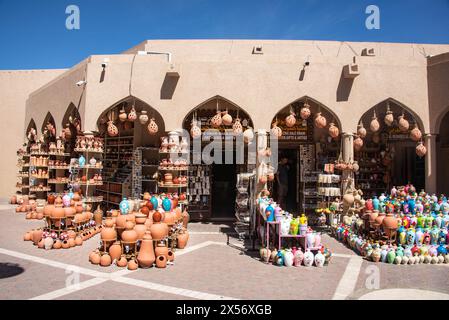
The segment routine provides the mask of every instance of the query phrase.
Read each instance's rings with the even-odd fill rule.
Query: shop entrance
[[[291,212],[295,212],[299,210],[299,200],[298,193],[301,182],[300,180],[300,176],[298,173],[300,169],[300,165],[298,157],[298,148],[280,148],[279,151],[278,160],[280,161],[284,158],[288,159],[287,169],[288,175],[287,189],[288,189],[285,202],[286,205],[285,210]],[[273,186],[274,192],[276,196],[276,200],[279,204],[280,199],[278,182],[276,178]]]
[[[235,211],[236,185],[237,169],[235,164],[213,164],[212,167],[213,180],[212,185],[212,218],[230,218],[234,217]]]

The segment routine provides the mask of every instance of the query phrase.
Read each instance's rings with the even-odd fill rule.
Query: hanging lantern
[[[118,135],[118,130],[117,126],[115,126],[112,120],[109,120],[107,130],[109,136],[114,137]]]
[[[151,118],[151,119],[147,127],[148,131],[150,135],[155,135],[158,131],[158,127],[157,123],[156,123],[154,118]]]
[[[427,151],[426,147],[424,145],[421,140],[421,142],[419,142],[416,148],[416,154],[420,157],[422,157],[426,155]]]
[[[318,128],[322,128],[326,127],[327,123],[327,121],[325,117],[321,115],[321,112],[318,112],[315,118],[315,126]]]
[[[222,121],[221,112],[217,110],[217,113],[212,117],[210,121],[212,126],[216,128],[220,127],[222,123]]]
[[[363,146],[363,144],[364,144],[362,139],[358,136],[357,137],[353,142],[354,150],[359,151],[360,151]]]
[[[233,118],[232,117],[228,112],[227,110],[223,112],[222,119],[222,123],[227,126],[232,125]]]
[[[201,135],[201,131],[200,127],[197,126],[196,120],[192,120],[192,125],[190,131],[191,136],[195,139],[200,137]]]
[[[243,128],[239,118],[236,118],[236,119],[232,127],[233,131],[234,134],[237,135],[241,134],[243,132]]]
[[[399,115],[399,119],[398,123],[400,131],[405,132],[407,132],[409,129],[409,123],[405,118],[404,112],[400,117]]]
[[[376,111],[374,109],[374,114],[372,120],[370,124],[370,129],[372,132],[376,132],[380,129],[380,125],[376,115]]]
[[[128,120],[134,122],[137,118],[137,113],[135,109],[134,105],[133,105],[131,110],[128,115]]]
[[[300,111],[300,115],[301,119],[305,120],[309,118],[311,114],[310,106],[305,102],[303,107],[302,107]]]
[[[330,125],[328,131],[330,136],[335,139],[336,138],[339,136],[339,130],[337,126],[336,127],[334,123],[330,123]]]
[[[363,125],[363,123],[361,119],[360,122],[358,126],[357,132],[358,136],[360,136],[362,139],[366,137],[367,132]]]
[[[296,121],[295,113],[293,111],[291,107],[290,108],[290,115],[289,115],[285,118],[285,122],[287,127],[293,127],[295,125]]]
[[[244,142],[248,144],[251,143],[254,138],[254,133],[252,128],[250,127],[248,127],[243,133]]]
[[[393,124],[394,120],[393,112],[390,109],[389,103],[387,103],[387,109],[386,114],[384,120],[385,124],[390,127]]]
[[[410,132],[410,137],[413,141],[417,142],[421,140],[422,136],[422,132],[419,129],[417,125],[415,125],[415,126]]]
[[[281,128],[277,126],[277,119],[273,124],[271,130],[271,134],[278,138],[280,138],[282,135],[282,130]]]
[[[127,115],[124,109],[123,108],[120,110],[119,119],[122,123],[123,122],[127,120]]]
[[[147,111],[143,110],[141,113],[141,115],[139,117],[139,122],[143,125],[144,125],[148,122],[149,118],[147,114]]]

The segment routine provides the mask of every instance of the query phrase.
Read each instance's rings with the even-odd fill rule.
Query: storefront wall
[[[392,98],[411,110],[422,124],[424,133],[431,133],[427,66],[428,60],[421,52],[433,55],[449,52],[449,45],[430,45],[371,43],[353,43],[316,41],[211,40],[158,40],[141,43],[136,49],[157,52],[170,52],[175,69],[179,72],[180,78],[167,76],[169,65],[166,55],[134,55],[135,49],[128,50],[127,54],[92,56],[30,96],[25,119],[26,125],[32,117],[39,129],[47,112],[51,111],[60,132],[62,118],[68,106],[72,103],[79,107],[83,130],[97,130],[97,121],[100,114],[115,103],[130,95],[137,97],[157,110],[164,118],[167,131],[181,128],[183,119],[191,110],[205,101],[217,95],[224,97],[245,110],[252,118],[255,129],[267,129],[277,112],[303,96],[308,96],[320,102],[336,114],[341,124],[341,132],[356,132],[358,119],[368,110],[382,101]],[[344,66],[353,62],[354,55],[361,73],[354,80],[344,79],[342,70]],[[360,56],[364,48],[374,48],[376,56]],[[262,45],[263,54],[252,54],[253,46]],[[87,86],[78,87],[74,83],[87,78]],[[101,65],[106,57],[110,61],[104,70]],[[301,72],[303,64],[307,60],[311,63]]]

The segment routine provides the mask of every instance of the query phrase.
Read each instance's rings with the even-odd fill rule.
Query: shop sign
[[[287,127],[284,119],[278,119],[278,125],[282,130],[282,137],[278,140],[282,141],[286,141],[307,142],[312,141],[312,136],[313,130],[310,126],[310,122],[306,120],[297,120],[296,124],[292,127]]]

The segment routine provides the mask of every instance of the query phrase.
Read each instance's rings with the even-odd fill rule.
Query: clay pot
[[[106,267],[111,265],[112,261],[111,256],[108,254],[106,253],[102,255],[100,259],[100,264],[102,267]]]
[[[32,232],[26,232],[23,238],[25,242],[26,241],[31,241],[32,239]]]
[[[153,223],[150,228],[151,234],[154,240],[160,240],[165,238],[168,234],[168,227],[166,223],[160,222],[162,218],[162,216],[157,210],[153,215]]]
[[[387,107],[387,110],[386,115],[384,119],[384,123],[388,126],[391,126],[393,124],[394,120],[393,111],[392,113],[388,105]]]
[[[359,135],[353,142],[354,150],[359,151],[363,146],[363,141],[360,137]]]
[[[109,241],[116,240],[117,238],[117,233],[114,227],[113,228],[113,223],[112,218],[108,218],[105,222],[105,226],[102,228],[101,233],[101,239],[104,241]]]
[[[81,236],[77,236],[75,239],[75,243],[77,246],[81,246],[83,244],[83,240]]]
[[[159,256],[163,255],[164,256],[167,258],[168,258],[168,247],[163,243],[165,242],[159,242],[156,246],[154,252],[156,257]]]
[[[141,268],[148,268],[152,266],[155,261],[155,255],[154,251],[153,242],[151,235],[149,232],[145,233],[145,234],[141,243],[139,253],[137,257],[137,260]]]
[[[213,116],[210,121],[211,125],[216,128],[221,126],[222,122],[221,112],[219,111],[217,111],[216,115]]]
[[[232,127],[233,131],[234,134],[237,135],[241,134],[243,132],[243,128],[242,126],[239,118],[236,118],[234,123]]]
[[[228,126],[232,124],[233,119],[231,115],[226,111],[224,111],[223,114],[222,118],[222,122],[223,124]]]
[[[385,216],[385,217],[382,222],[383,229],[387,236],[391,236],[389,235],[395,233],[398,227],[398,223],[391,212]]]
[[[121,242],[116,241],[110,246],[108,251],[110,256],[112,260],[113,261],[120,258],[120,257],[122,253],[122,249],[120,243]]]
[[[421,140],[422,136],[422,133],[416,125],[411,131],[410,133],[410,137],[413,141],[417,142]]]
[[[49,217],[51,216],[52,212],[54,209],[54,205],[46,205],[44,208],[44,216]]]
[[[123,256],[121,256],[119,260],[116,261],[117,266],[120,267],[126,267],[128,263],[127,259]]]
[[[17,204],[17,196],[13,195],[14,196],[11,196],[10,200],[10,204],[14,204],[13,205]]]
[[[125,229],[126,227],[125,231],[122,232],[121,237],[122,241],[129,243],[133,243],[137,241],[138,237],[137,233],[134,229],[134,225],[131,221],[127,221],[126,224]]]
[[[190,130],[191,137],[195,139],[200,137],[201,135],[201,129],[195,124],[197,123],[193,124]]]
[[[372,120],[370,124],[370,130],[373,132],[377,132],[380,128],[380,124],[377,118],[376,113],[374,110],[374,114]]]
[[[109,136],[114,137],[118,135],[118,129],[116,125],[114,124],[112,120],[108,121],[107,131]]]
[[[183,226],[186,230],[187,228],[187,227],[190,217],[189,213],[185,210],[184,210],[182,214]]]
[[[184,230],[184,231],[179,234],[178,233],[177,242],[177,248],[182,249],[186,247],[189,238],[189,234],[187,230]]]
[[[145,220],[143,223],[139,223],[135,225],[134,229],[137,234],[137,238],[138,240],[142,240],[147,229],[147,227],[145,225]],[[141,221],[140,219],[139,221]]]
[[[327,122],[326,118],[321,115],[321,112],[318,112],[315,118],[314,122],[316,127],[318,128],[322,128],[326,127],[327,123]]]
[[[355,200],[354,197],[355,196],[351,193],[346,193],[343,197],[343,204],[348,207],[351,207],[353,204]]]
[[[334,123],[331,123],[329,128],[328,131],[330,136],[335,139],[336,138],[339,136],[339,131],[338,127],[336,127]]]
[[[75,239],[73,238],[69,238],[68,241],[69,247],[73,247],[76,246]]]
[[[38,249],[39,248],[43,249],[44,247],[44,239],[41,239],[38,243],[37,247],[38,245]]]
[[[43,230],[41,229],[37,229],[32,232],[32,240],[34,245],[37,245],[38,243],[42,238]]]
[[[62,240],[62,247],[63,249],[67,249],[71,247],[70,246],[68,242],[68,240],[64,240],[63,242]]]
[[[100,205],[98,205],[96,210],[95,211],[93,215],[94,220],[98,226],[102,224],[103,212],[100,207]]]
[[[296,124],[296,118],[294,113],[292,112],[291,111],[290,115],[289,115],[285,118],[285,122],[286,126],[291,128],[292,127]]]
[[[166,213],[165,211],[165,216],[163,222],[170,226],[175,224],[176,218],[176,216],[174,212],[172,211],[167,211]]]
[[[156,258],[156,267],[159,268],[166,268],[167,263],[167,259],[166,256],[161,255]]]
[[[310,106],[306,103],[305,103],[303,107],[302,107],[300,111],[300,115],[301,119],[305,120],[309,118],[311,114]]]
[[[169,262],[173,262],[175,258],[174,252],[170,250],[169,249],[167,256],[167,258]]]
[[[94,251],[89,255],[89,261],[93,264],[97,265],[100,264],[101,258],[100,254],[98,252]]]
[[[147,217],[148,217],[148,215],[150,211],[149,207],[145,205],[146,206],[143,206],[140,210],[141,213]]]
[[[385,217],[385,213],[379,212],[377,217],[375,218],[375,222],[374,224],[378,226],[381,226]]]
[[[60,249],[62,247],[62,243],[58,238],[53,244],[53,249]]]
[[[405,118],[404,114],[402,114],[399,118],[398,124],[400,131],[405,132],[407,132],[409,129],[409,123]]]
[[[117,228],[125,228],[126,223],[127,219],[126,215],[120,215],[116,217],[115,223]]]
[[[416,149],[416,153],[419,157],[423,157],[427,153],[427,149],[426,148],[421,141],[417,146]]]
[[[136,260],[132,259],[128,262],[128,270],[137,270],[138,268],[138,262],[137,264]]]
[[[53,205],[55,201],[56,197],[54,195],[50,194],[47,196],[47,202],[49,205]]]
[[[132,122],[136,120],[137,118],[137,113],[134,106],[133,105],[128,115],[128,120]]]
[[[273,123],[270,133],[274,136],[278,138],[280,138],[282,135],[282,130],[281,128],[277,126],[277,121]]]
[[[154,118],[152,118],[149,123],[147,127],[147,129],[150,135],[154,135],[157,134],[158,130],[158,126],[157,123],[156,123]]]

